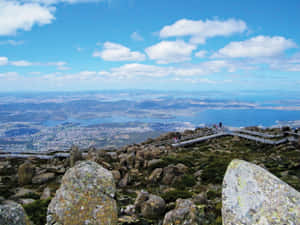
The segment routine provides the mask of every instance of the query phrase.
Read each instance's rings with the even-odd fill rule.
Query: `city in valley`
[[[283,102],[256,102],[226,99],[215,96],[209,99],[210,93],[188,93],[176,92],[172,93],[140,91],[132,92],[111,91],[113,92],[86,92],[74,93],[4,94],[0,95],[0,150],[7,152],[61,150],[68,150],[73,144],[83,148],[95,147],[100,148],[115,148],[129,144],[142,142],[150,138],[154,138],[165,132],[172,131],[181,131],[203,126],[210,126],[221,121],[228,126],[243,126],[260,125],[262,120],[264,126],[280,125],[278,118],[290,118],[293,122],[283,121],[284,124],[297,125],[300,102],[289,103]]]

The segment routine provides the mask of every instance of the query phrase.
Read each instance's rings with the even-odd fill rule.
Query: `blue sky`
[[[252,0],[239,1],[233,0],[220,1],[178,0],[167,1],[161,0],[0,0],[0,91],[67,91],[119,89],[136,89],[206,91],[212,90],[238,92],[247,90],[256,91],[298,91],[300,84],[300,13],[300,0],[279,1],[267,0],[262,1]]]

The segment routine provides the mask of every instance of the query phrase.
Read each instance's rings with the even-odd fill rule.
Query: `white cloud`
[[[269,58],[264,60],[265,63],[269,64],[271,69],[276,70],[291,72],[300,72],[300,54],[298,53],[295,54],[288,58],[284,57],[273,58]]]
[[[67,63],[62,61],[54,62],[32,62],[24,60],[11,61],[6,57],[0,57],[0,66],[4,66],[8,65],[20,67],[38,66],[54,66],[58,68],[56,69],[62,70],[66,70],[71,69],[65,65],[67,65]]]
[[[136,41],[142,41],[145,39],[137,32],[133,32],[131,35],[131,39],[132,39]]]
[[[207,38],[211,38],[217,36],[227,36],[231,35],[235,33],[240,33],[244,32],[247,28],[246,24],[243,20],[229,19],[224,21],[218,20],[208,20],[204,21],[200,20],[194,20],[182,19],[175,22],[174,24],[163,27],[160,33],[160,37],[165,38],[172,37],[191,36],[190,42],[195,43],[199,43],[204,44]]]
[[[81,71],[81,72],[73,74],[61,74],[60,72],[56,73],[48,74],[43,76],[42,79],[54,81],[60,81],[58,82],[65,81],[69,81],[73,80],[77,81],[88,80],[95,80],[100,77],[98,72],[94,71]]]
[[[0,41],[0,45],[10,45],[15,46],[24,44],[24,41],[9,40],[4,40],[6,41]]]
[[[75,49],[79,52],[81,52],[85,50],[84,48],[78,47]]]
[[[214,58],[228,57],[229,58],[251,58],[266,57],[270,57],[279,55],[288,49],[297,47],[295,43],[291,40],[283,37],[277,36],[272,37],[266,36],[258,36],[248,40],[239,42],[232,42],[227,45],[212,56]]]
[[[134,63],[132,64],[126,64],[120,67],[116,68],[112,68],[109,72],[105,71],[103,71],[99,72],[100,75],[112,77],[125,78],[140,77],[138,76],[147,77],[162,77],[168,75],[168,68],[161,67],[157,66]]]
[[[22,60],[20,61],[13,61],[9,63],[14,66],[23,67],[31,66],[34,64],[28,61]]]
[[[135,63],[131,64],[126,64],[120,67],[112,68],[108,71],[100,71],[99,75],[107,77],[111,77],[115,78],[124,79],[140,77],[150,77],[154,78],[171,76],[176,77],[194,77],[206,75],[224,71],[229,72],[233,72],[240,68],[249,69],[239,64],[235,64],[231,62],[223,60],[212,60],[214,61],[209,61],[195,65],[191,65],[183,67],[176,67],[170,66],[168,67],[149,65]]]
[[[99,57],[106,61],[142,61],[146,59],[145,55],[141,53],[136,51],[132,51],[128,48],[122,45],[110,42],[105,42],[102,51],[95,51],[93,54],[94,57]]]
[[[181,40],[176,40],[178,41],[163,41],[147,48],[145,50],[150,59],[155,60],[160,64],[175,63],[187,61],[191,59],[190,55],[191,55],[192,51],[196,49],[196,46],[191,44],[185,43],[185,42]]]
[[[32,71],[34,72],[29,72],[30,75],[40,75],[42,73],[38,71]]]
[[[76,3],[83,3],[98,2],[102,2],[106,0],[22,0],[22,2],[36,3],[50,5],[61,3],[75,4]]]
[[[8,64],[8,58],[6,57],[0,57],[0,66],[3,66]]]
[[[5,0],[0,0],[0,35],[14,35],[17,31],[21,30],[30,31],[35,24],[40,26],[50,24],[55,18],[53,14],[54,8],[52,7],[41,6],[41,5],[34,3],[28,3],[22,4],[19,2],[13,0],[9,1]]]
[[[59,62],[54,62],[40,63],[43,65],[50,66],[54,66],[61,67],[66,65],[68,63],[61,61],[57,61]]]
[[[196,58],[197,57],[200,58],[204,58],[206,56],[207,52],[208,51],[203,50],[201,50],[195,53]]]
[[[0,73],[0,79],[11,80],[16,80],[21,76],[16,72],[7,72],[5,73]]]

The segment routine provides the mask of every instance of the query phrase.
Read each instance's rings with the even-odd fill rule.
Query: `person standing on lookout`
[[[222,122],[219,122],[219,128],[222,128]]]

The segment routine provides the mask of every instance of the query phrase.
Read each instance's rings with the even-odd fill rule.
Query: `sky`
[[[211,0],[207,1],[191,0],[46,0],[0,0],[0,92],[33,91],[72,91],[124,89],[172,90],[195,91],[228,91],[235,92],[250,91],[265,92],[284,91],[300,91],[300,0],[242,0]]]

